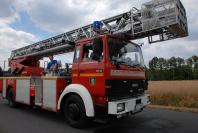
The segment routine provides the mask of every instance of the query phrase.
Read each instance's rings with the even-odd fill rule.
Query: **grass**
[[[198,80],[194,81],[153,81],[149,82],[149,90],[148,90],[151,96],[151,104],[156,105],[163,105],[168,106],[183,107],[194,108],[198,108]]]

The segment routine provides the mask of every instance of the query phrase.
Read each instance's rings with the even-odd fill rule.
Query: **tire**
[[[16,104],[14,92],[11,88],[8,92],[8,103],[11,108],[17,107],[15,106],[18,104]]]
[[[91,120],[91,119],[86,116],[86,113],[84,104],[82,100],[79,96],[75,95],[72,95],[68,97],[65,101],[63,106],[64,110],[64,115],[67,122],[67,123],[73,127],[78,128],[85,128]]]

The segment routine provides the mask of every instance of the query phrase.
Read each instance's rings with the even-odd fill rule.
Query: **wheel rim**
[[[68,109],[68,114],[69,118],[76,121],[80,119],[82,114],[81,115],[81,110],[78,104],[73,102],[69,104],[68,103],[68,107],[67,111]]]

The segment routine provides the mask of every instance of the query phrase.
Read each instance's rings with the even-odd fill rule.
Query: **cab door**
[[[82,47],[82,57],[79,64],[79,79],[80,83],[86,87],[92,95],[93,96],[104,96],[104,50],[103,41],[102,37],[98,38],[97,38],[89,42],[84,43]]]

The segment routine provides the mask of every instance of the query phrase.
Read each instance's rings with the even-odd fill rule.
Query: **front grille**
[[[143,79],[107,79],[105,83],[106,83],[106,86],[111,86],[110,88],[106,88],[106,97],[111,101],[123,99],[129,98],[136,97],[143,94],[146,88],[147,88],[147,84],[145,80]]]

